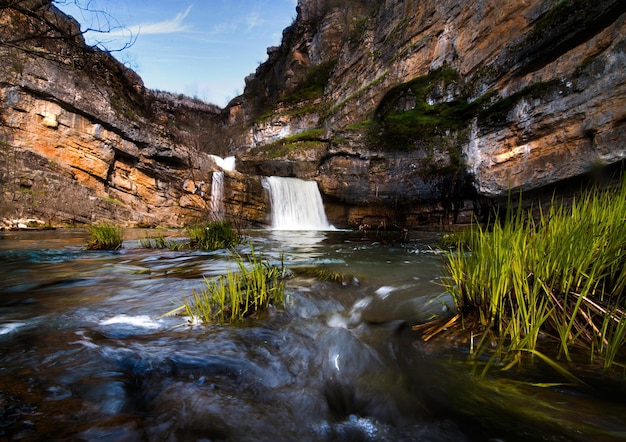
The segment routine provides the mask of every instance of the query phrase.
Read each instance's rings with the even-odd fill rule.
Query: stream
[[[274,263],[282,261],[295,275],[287,281],[287,305],[284,311],[272,311],[267,317],[234,324],[189,325],[182,316],[161,316],[179,305],[185,295],[202,288],[204,279],[236,269],[229,252],[172,251],[141,248],[139,239],[152,235],[181,236],[183,231],[124,231],[124,247],[118,251],[85,251],[86,230],[64,229],[53,231],[0,232],[0,440],[170,441],[187,440],[220,441],[425,441],[620,440],[626,437],[624,382],[595,394],[560,382],[550,368],[540,367],[511,376],[478,378],[467,362],[468,348],[421,342],[410,326],[444,313],[453,305],[440,286],[443,259],[431,249],[438,235],[424,232],[406,242],[372,232],[328,231],[310,232],[248,231],[237,251],[245,256],[252,248]],[[304,270],[313,268],[344,275],[342,282],[323,280]]]

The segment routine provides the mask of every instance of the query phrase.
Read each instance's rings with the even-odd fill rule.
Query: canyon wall
[[[212,217],[210,206],[212,172],[220,170],[213,155],[222,156],[226,153],[222,139],[226,132],[221,108],[190,98],[146,89],[140,77],[119,63],[108,53],[86,46],[76,22],[56,9],[51,2],[36,0],[21,0],[0,10],[0,210],[0,224],[12,225],[14,220],[32,219],[55,225],[88,224],[105,221],[132,226],[180,226]],[[249,180],[240,179],[230,186],[249,195],[257,195],[261,190],[260,181],[249,191],[245,187]],[[251,214],[251,208],[239,209],[234,211],[244,218],[242,222],[264,221],[265,213]],[[249,200],[250,196],[234,200]]]
[[[267,224],[268,203],[260,176],[277,175],[317,180],[331,223],[343,227],[411,227],[465,222],[486,211],[513,190],[551,193],[576,179],[626,160],[626,2],[615,0],[536,0],[498,2],[494,0],[299,0],[296,21],[284,31],[281,46],[268,49],[268,60],[246,79],[245,92],[223,109],[184,97],[145,89],[140,78],[106,53],[86,46],[74,20],[63,15],[48,0],[17,0],[13,6],[0,9],[0,218],[39,218],[54,223],[90,223],[106,219],[130,225],[182,225],[211,216],[209,188],[213,172],[219,169],[212,155],[237,156],[237,172],[225,172],[225,212],[241,226]]]
[[[248,81],[245,95],[252,96],[244,113],[250,124],[238,147],[250,170],[270,172],[272,164],[281,164],[276,173],[290,173],[317,180],[327,201],[340,208],[334,223],[415,225],[423,223],[464,221],[513,190],[558,189],[559,184],[626,159],[626,1],[546,0],[513,1],[399,0],[342,2],[329,0],[300,1],[298,20],[285,34],[282,47],[269,50],[269,60]],[[293,152],[307,158],[303,168]]]

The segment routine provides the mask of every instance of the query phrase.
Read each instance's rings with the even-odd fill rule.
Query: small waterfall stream
[[[218,167],[223,170],[214,171],[212,177],[210,208],[215,219],[220,220],[223,218],[224,212],[223,196],[224,190],[224,171],[231,171],[235,170],[235,156],[224,158],[217,156],[212,156],[213,159]]]
[[[264,179],[263,185],[269,192],[272,214],[272,228],[278,230],[331,230],[335,228],[328,223],[321,196],[316,182],[298,179],[272,176]]]

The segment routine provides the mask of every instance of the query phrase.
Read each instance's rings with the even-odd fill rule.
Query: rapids
[[[282,260],[294,275],[287,283],[288,303],[284,311],[273,311],[268,317],[235,324],[187,325],[183,317],[162,317],[207,278],[234,268],[227,251],[203,252],[142,249],[137,240],[153,232],[125,231],[124,249],[113,252],[84,250],[86,232],[76,229],[47,232],[0,232],[0,440],[112,440],[352,441],[582,440],[596,433],[588,428],[624,434],[624,403],[594,399],[570,392],[567,387],[546,389],[514,384],[521,394],[509,396],[502,387],[488,389],[476,380],[465,363],[467,350],[420,342],[410,327],[452,307],[450,299],[440,294],[441,258],[429,248],[437,235],[425,235],[400,243],[387,236],[339,231],[317,232],[250,231],[238,251],[244,255],[252,247],[272,261]],[[301,270],[313,268],[345,275],[342,283],[325,281]],[[164,231],[165,236],[177,236],[182,232]],[[580,431],[583,416],[587,433]],[[544,413],[541,419],[528,410]]]

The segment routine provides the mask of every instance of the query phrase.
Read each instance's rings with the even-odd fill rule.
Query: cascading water
[[[233,171],[235,170],[235,166],[236,160],[234,156],[226,157],[227,158],[222,158],[218,156],[212,156],[217,166],[223,170],[228,171]]]
[[[218,171],[214,171],[212,176],[211,197],[210,206],[213,216],[218,220],[223,218],[224,212],[223,196],[224,188],[224,171],[231,171],[235,170],[235,158],[234,156],[223,158],[216,156],[212,156],[213,159],[218,167],[223,170]]]
[[[224,171],[214,171],[212,177],[211,197],[210,204],[211,212],[216,219],[222,219],[224,211],[223,197],[224,175]]]
[[[335,228],[328,223],[321,196],[316,182],[293,178],[277,177],[273,176],[264,178],[263,185],[269,192],[272,214],[272,228],[278,230],[331,230]]]

